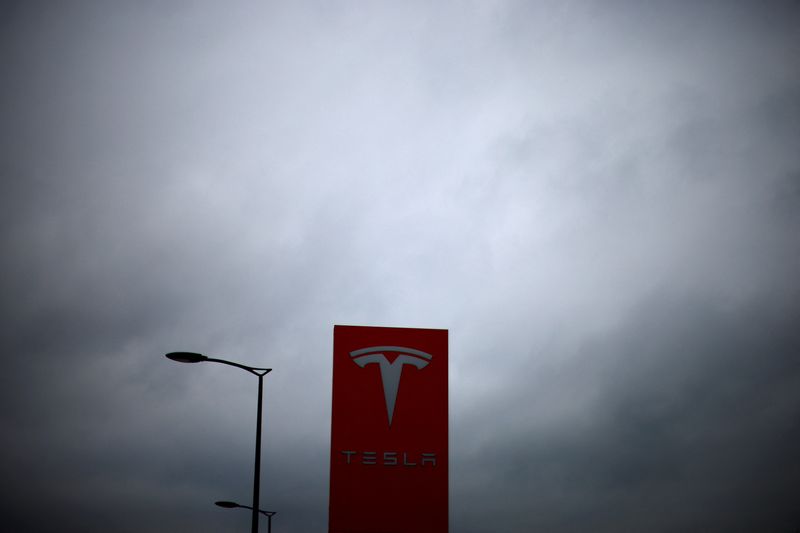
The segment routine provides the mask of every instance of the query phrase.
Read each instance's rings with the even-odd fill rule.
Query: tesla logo
[[[349,353],[356,365],[362,368],[369,364],[374,363],[379,365],[384,393],[389,426],[391,427],[394,409],[399,387],[402,370],[403,366],[408,364],[420,369],[425,368],[433,357],[429,354],[415,349],[396,346],[376,346],[357,350]],[[387,352],[399,354],[391,363],[385,354]]]

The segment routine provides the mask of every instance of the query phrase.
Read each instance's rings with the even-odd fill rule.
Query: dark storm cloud
[[[701,529],[735,531],[791,531],[799,517],[792,503],[799,472],[794,450],[800,427],[800,400],[796,392],[800,379],[800,338],[795,325],[800,317],[796,294],[755,303],[746,311],[710,306],[704,297],[656,294],[615,331],[584,343],[576,360],[537,373],[527,387],[508,392],[505,401],[457,436],[465,440],[475,439],[475,428],[486,428],[490,435],[476,435],[483,443],[462,460],[481,465],[480,473],[457,472],[456,482],[469,501],[469,516],[463,518],[463,530],[533,530],[576,531],[588,527],[598,531],[668,531]],[[488,499],[467,497],[477,484],[495,496]],[[562,418],[554,419],[546,414],[550,409],[562,410]]]
[[[249,500],[255,384],[249,375],[211,365],[178,365],[162,358],[166,350],[197,350],[275,369],[266,386],[264,503],[278,511],[276,531],[326,530],[331,330],[334,323],[443,327],[451,329],[451,518],[453,531],[565,531],[787,530],[799,527],[791,496],[800,475],[794,449],[800,412],[798,352],[800,113],[796,3],[591,3],[535,2],[290,5],[251,3],[38,4],[5,2],[0,13],[0,165],[2,269],[2,472],[10,493],[1,504],[7,530],[237,531],[247,526],[247,515],[213,508],[214,499]]]

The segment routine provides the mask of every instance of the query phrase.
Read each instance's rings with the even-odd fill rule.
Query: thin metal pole
[[[263,383],[263,374],[258,376],[258,397],[257,416],[256,439],[255,457],[254,478],[252,524],[252,533],[258,533],[259,503],[260,478],[261,446],[262,407]]]
[[[271,522],[272,514],[268,515],[268,533],[271,533]]]

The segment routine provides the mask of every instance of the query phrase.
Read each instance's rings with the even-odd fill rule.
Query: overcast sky
[[[793,532],[800,528],[800,129],[800,6],[796,1],[558,1],[50,2],[3,0],[0,5],[0,240],[2,251],[0,462],[3,484],[0,517],[5,531],[235,532],[247,530],[249,513],[213,507],[214,500],[251,501],[256,378],[224,365],[180,365],[163,358],[165,351],[192,350],[276,370],[266,378],[262,506],[276,511],[274,532],[326,533],[333,324],[447,328],[450,332],[451,532]]]

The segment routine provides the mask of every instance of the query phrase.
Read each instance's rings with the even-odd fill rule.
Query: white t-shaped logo
[[[409,364],[421,369],[428,365],[432,358],[430,354],[415,349],[396,346],[375,346],[349,352],[355,363],[362,368],[371,363],[377,363],[380,368],[389,426],[391,426],[403,365]],[[383,352],[390,352],[400,354],[390,363]]]

